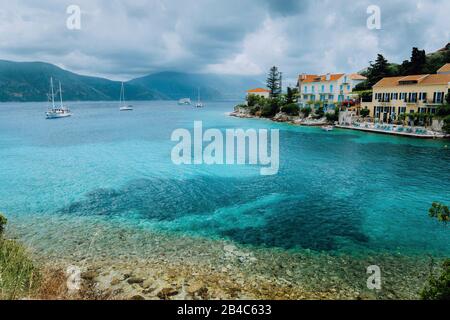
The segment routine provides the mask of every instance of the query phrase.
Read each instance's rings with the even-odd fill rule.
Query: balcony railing
[[[384,102],[382,103],[398,101],[410,104],[443,104],[444,102],[443,100],[429,99],[420,99],[422,100],[416,99],[407,99],[409,98],[403,99],[394,99],[386,98],[376,99],[375,97],[375,101],[378,102]]]

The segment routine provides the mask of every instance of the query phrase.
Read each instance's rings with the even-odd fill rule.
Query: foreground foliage
[[[450,259],[447,259],[443,264],[442,268],[442,272],[440,276],[436,277],[431,276],[429,282],[426,286],[421,293],[421,298],[425,300],[450,300]]]
[[[39,274],[33,263],[29,257],[25,249],[15,241],[4,239],[3,234],[7,220],[4,216],[0,214],[0,299],[16,299],[28,295],[36,285],[38,281]]]
[[[429,282],[420,294],[421,298],[425,300],[450,300],[450,259],[446,259],[442,266],[442,273],[437,277],[432,274],[430,276]],[[433,202],[432,206],[429,210],[429,216],[433,218],[437,218],[440,222],[444,222],[446,225],[449,220],[449,210],[448,206],[442,204],[437,202]]]

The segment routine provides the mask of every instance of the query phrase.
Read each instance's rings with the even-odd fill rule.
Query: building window
[[[434,95],[435,95],[434,102],[435,103],[443,103],[443,100],[444,92],[435,92]]]
[[[314,84],[311,88],[311,90],[314,94],[315,90],[315,88]]]
[[[330,93],[334,92],[333,91],[333,85],[330,85]]]
[[[304,92],[307,93],[307,86],[304,86]]]
[[[325,85],[322,85],[321,88],[321,92],[324,93],[325,91]]]

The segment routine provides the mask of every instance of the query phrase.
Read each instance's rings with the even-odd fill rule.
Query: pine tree
[[[389,68],[389,64],[382,54],[378,54],[375,63],[370,63],[370,67],[368,68],[367,75],[370,88],[383,78],[388,76],[390,75]]]
[[[415,75],[420,74],[422,73],[426,63],[426,55],[425,50],[420,50],[416,47],[415,46],[412,50],[411,59],[409,66],[408,74],[411,75]]]
[[[294,94],[293,90],[289,87],[287,89],[286,100],[286,104],[290,104],[294,102]]]
[[[272,97],[277,97],[280,93],[281,95],[281,74],[276,66],[273,66],[270,70],[267,80],[267,87],[270,91],[271,98]]]

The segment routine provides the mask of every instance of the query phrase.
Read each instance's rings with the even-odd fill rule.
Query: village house
[[[369,109],[371,117],[386,123],[396,120],[400,114],[417,113],[429,113],[434,114],[439,106],[443,105],[445,101],[445,96],[449,93],[450,85],[450,64],[447,64],[438,70],[437,74],[428,74],[414,75],[395,77],[387,77],[382,79],[373,86],[373,95],[372,102],[362,103],[361,107]]]
[[[254,95],[265,98],[269,98],[270,96],[270,91],[266,89],[262,88],[255,88],[257,89],[252,89],[247,91],[247,98],[250,95]]]
[[[345,105],[345,103],[356,97],[352,93],[355,86],[365,81],[365,77],[355,73],[353,74],[346,74],[342,73],[338,74],[333,74],[329,73],[324,75],[303,74],[299,76],[297,85],[299,90],[300,97],[299,102],[300,108],[308,107],[314,108],[320,105],[323,106],[325,112],[333,110],[339,105]]]

